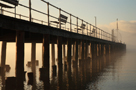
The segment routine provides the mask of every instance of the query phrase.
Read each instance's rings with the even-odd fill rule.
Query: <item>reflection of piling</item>
[[[24,32],[18,31],[16,33],[16,84],[17,90],[22,90],[24,85],[23,86],[24,76]]]

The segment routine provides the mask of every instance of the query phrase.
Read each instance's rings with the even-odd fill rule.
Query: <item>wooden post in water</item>
[[[71,84],[71,79],[72,81],[71,74],[71,38],[68,38],[67,41],[67,84],[69,85],[68,90],[70,90]]]
[[[88,49],[88,43],[87,40],[84,46],[84,55],[85,59],[87,59]]]
[[[50,39],[50,35],[46,34],[44,34],[43,37],[43,44],[42,48],[43,52],[42,57],[42,65],[43,63],[42,67],[47,69],[48,72],[49,70],[49,45]]]
[[[62,73],[62,37],[58,36],[57,39],[57,46],[58,60],[58,86],[59,90],[63,89],[62,88],[61,84],[62,86],[62,78],[63,80]]]
[[[20,31],[16,31],[16,89],[19,90],[23,90],[24,85],[23,80],[24,82],[24,32]]]
[[[80,40],[79,51],[79,58],[82,59],[82,42]]]
[[[58,36],[57,39],[57,47],[58,59],[58,69],[61,73],[62,71],[62,37]]]
[[[49,48],[50,44],[50,35],[48,34],[44,34],[43,37],[43,41],[42,52],[43,50],[42,57],[42,69],[43,67],[45,71],[42,71],[45,73],[44,82],[44,88],[45,90],[49,90],[50,86],[49,75],[50,77],[49,73],[50,74],[49,72],[50,68],[49,70],[50,65],[49,67],[50,64],[49,59],[49,52],[50,54],[49,50],[50,46]]]
[[[35,66],[36,54],[36,43],[34,42],[32,42],[31,55],[32,68],[32,71],[35,71]]]
[[[63,59],[65,63],[65,44],[63,44]]]
[[[1,54],[1,67],[4,69],[5,64],[6,60],[6,50],[7,42],[6,41],[2,41],[2,45]]]
[[[81,58],[83,61],[84,57],[84,41],[82,40],[81,42],[82,52]]]
[[[97,65],[96,60],[97,51],[96,53],[97,48],[97,44],[96,44],[93,42],[91,42],[91,47],[92,59],[92,75],[95,76],[97,68],[97,67],[96,63]]]
[[[52,57],[52,75],[55,76],[56,76],[56,71],[55,58],[55,44],[53,42],[51,45],[51,51],[52,55],[51,53]]]
[[[71,38],[68,38],[67,41],[67,70],[70,70],[71,72]]]
[[[104,53],[104,44],[101,43],[101,54],[103,57]]]
[[[78,56],[78,40],[76,40],[74,44],[74,52],[75,58],[74,56],[75,60],[75,62],[77,66]]]
[[[52,66],[56,65],[55,64],[55,46],[54,48],[55,44],[53,42],[51,45],[52,57]]]
[[[31,61],[32,65],[31,69],[32,67],[33,77],[33,88],[32,86],[33,89],[36,88],[36,77],[35,79],[36,75],[36,67],[35,63],[36,59],[36,43],[34,42],[32,42],[31,55]]]
[[[109,54],[109,44],[106,44],[106,54]]]

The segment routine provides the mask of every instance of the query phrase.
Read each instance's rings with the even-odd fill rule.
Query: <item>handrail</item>
[[[48,2],[44,0],[40,0],[42,1],[46,3],[47,3],[47,7],[48,11],[47,9],[48,12],[46,13],[35,9],[30,7],[31,6],[27,6],[19,3],[18,5],[23,7],[29,9],[29,12],[31,12],[30,10],[37,12],[41,14],[49,16],[47,18],[47,22],[43,20],[35,19],[37,18],[32,18],[30,15],[28,16],[23,15],[19,14],[9,11],[2,9],[1,10],[2,13],[4,11],[12,14],[16,14],[15,15],[15,18],[17,18],[16,16],[18,16],[21,18],[19,19],[23,19],[21,17],[22,17],[28,18],[28,22],[30,20],[32,20],[32,22],[38,21],[42,23],[39,24],[43,23],[41,24],[46,23],[44,24],[48,25],[62,29],[61,28],[61,22],[59,18],[61,17],[56,17],[52,15],[49,14],[49,5],[59,10],[60,15],[62,11],[63,12],[69,15],[70,17],[70,21],[68,21],[65,23],[65,27],[63,26],[62,28],[65,30],[70,30],[68,31],[80,34],[83,34],[88,36],[92,36],[97,38],[104,39],[112,41],[113,37],[114,38],[116,37],[111,34],[91,24],[86,21],[85,21],[82,19],[63,10],[60,8],[56,7],[56,6],[51,4]],[[58,22],[60,23],[57,24],[56,25],[51,23],[49,18],[51,18],[49,17],[59,20]],[[81,29],[80,33],[78,29],[79,27],[80,29],[79,21],[81,24],[85,24],[86,25],[84,29]],[[74,23],[72,23],[71,18],[75,18],[77,21]],[[67,27],[69,24],[69,28],[67,28]],[[68,25],[66,25],[67,23]],[[94,29],[94,33],[93,31]],[[34,20],[36,21],[33,21]]]

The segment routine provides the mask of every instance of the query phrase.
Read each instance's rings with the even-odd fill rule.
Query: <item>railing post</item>
[[[90,25],[90,37],[91,35],[91,23]]]
[[[99,30],[99,39],[100,37],[100,28]]]
[[[31,0],[29,0],[29,20],[31,23]]]
[[[82,35],[83,33],[83,28],[82,30]],[[83,25],[83,21],[82,19],[82,23]]]
[[[0,11],[1,10],[0,14],[2,14],[2,5],[1,7]]]
[[[96,39],[97,37],[97,26],[96,28]]]
[[[101,40],[102,38],[102,29],[101,31]]]
[[[77,34],[78,32],[78,16],[77,18]]]
[[[61,30],[61,17],[59,16],[59,27]],[[61,12],[61,9],[59,9],[59,14],[60,16]]]
[[[19,16],[21,20],[21,13]]]
[[[72,23],[71,17],[71,13],[70,15],[70,31],[72,31],[72,30],[71,21]]]
[[[87,24],[87,37],[88,35],[88,22]]]
[[[95,34],[96,30],[94,29],[94,25],[93,28],[94,36],[95,38]]]
[[[3,10],[1,5],[1,14],[3,14]]]
[[[48,26],[50,26],[49,14],[49,1],[47,4],[47,14],[48,22]]]
[[[15,19],[16,17],[16,5],[15,7]]]

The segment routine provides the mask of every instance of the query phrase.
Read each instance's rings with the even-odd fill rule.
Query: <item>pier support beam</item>
[[[56,65],[55,64],[55,46],[53,42],[51,45],[52,58],[52,66]]]
[[[104,53],[104,44],[101,44],[101,54],[103,57]]]
[[[33,87],[31,88],[35,88],[36,87],[35,83],[36,85],[36,78],[35,80],[36,72],[36,68],[35,64],[36,56],[36,43],[34,42],[32,42],[31,51],[31,58],[32,68],[31,66],[32,70],[33,74],[32,73],[33,77],[32,80],[33,78],[32,82],[33,80],[32,84],[33,82]]]
[[[62,90],[62,86],[60,85],[62,85],[62,81],[63,77],[62,72],[63,68],[62,70],[62,37],[58,36],[57,39],[57,46],[58,60],[58,84],[59,90]]]
[[[32,72],[35,71],[35,66],[36,54],[36,43],[34,42],[32,42],[31,55],[32,68]]]
[[[74,65],[77,66],[78,58],[78,40],[75,40],[74,45],[74,59],[75,61],[74,60]]]
[[[42,67],[47,69],[48,72],[49,70],[49,55],[50,51],[49,53],[49,47],[50,35],[46,34],[47,35],[43,35],[43,44],[42,48],[43,52],[42,57],[42,65],[43,63]]]
[[[68,38],[67,43],[67,70],[70,70],[71,72],[71,38]]]
[[[109,54],[109,44],[106,44],[106,54]]]
[[[76,40],[75,43],[75,60],[77,64],[78,58],[78,40]]]
[[[5,65],[6,59],[6,50],[7,42],[6,41],[2,41],[2,45],[1,54],[1,67],[3,67],[3,70]]]
[[[58,35],[57,40],[57,47],[58,59],[58,70],[62,72],[62,37],[59,37]]]
[[[81,55],[81,58],[83,61],[84,57],[84,41],[81,41],[80,45],[81,43],[81,53],[82,51]]]
[[[55,44],[53,42],[51,45],[51,50],[52,56],[51,54],[52,58],[52,75],[55,76],[56,76],[56,71],[55,58]]]
[[[86,43],[84,45],[84,59],[88,59],[87,58],[88,46],[87,40]]]
[[[43,42],[42,51],[43,49],[42,58],[42,64],[43,70],[46,70],[42,72],[45,72],[45,76],[44,79],[45,77],[44,84],[44,88],[47,88],[44,90],[49,90],[50,86],[49,79],[50,74],[49,76],[50,73],[49,72],[50,69],[48,68],[50,67],[49,64],[50,63],[49,60],[49,55],[50,51],[49,53],[49,48],[50,44],[49,46],[50,40],[50,35],[46,34],[44,34],[43,37]]]
[[[17,31],[16,34],[16,89],[19,90],[23,90],[24,84],[23,85],[24,77],[24,32],[20,31]]]
[[[63,44],[63,59],[65,63],[65,44]]]
[[[31,61],[32,65],[31,69],[32,67],[33,77],[33,88],[32,86],[33,89],[36,88],[36,77],[35,79],[36,75],[36,63],[35,65],[36,57],[36,43],[34,42],[32,42],[31,55]]]

